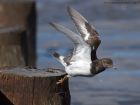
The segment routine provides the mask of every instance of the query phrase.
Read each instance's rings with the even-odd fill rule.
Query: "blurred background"
[[[47,53],[47,49],[52,49],[62,54],[63,55],[67,55],[73,48],[72,42],[62,34],[58,32],[54,29],[47,23],[52,22],[56,22],[62,24],[75,32],[76,30],[73,23],[68,15],[66,7],[69,5],[79,11],[89,22],[95,26],[97,30],[101,37],[102,42],[99,48],[97,53],[99,58],[106,57],[113,58],[114,64],[117,68],[117,70],[109,69],[94,77],[90,78],[81,77],[75,78],[76,77],[70,78],[71,103],[71,105],[140,105],[140,61],[140,6],[140,2],[135,0],[132,1],[128,0],[122,0],[124,1],[118,0],[80,0],[37,0],[38,21],[37,46],[38,62],[37,64],[39,68],[46,68],[48,67],[64,69],[62,65],[59,63]]]

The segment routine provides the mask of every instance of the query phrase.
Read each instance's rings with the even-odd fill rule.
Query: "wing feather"
[[[70,30],[59,24],[55,23],[50,23],[50,25],[54,27],[54,28],[60,32],[61,32],[69,38],[71,39],[71,40],[75,45],[80,44],[85,44],[84,40],[81,38],[82,37],[78,35]]]
[[[94,36],[99,37],[99,36],[94,26],[90,25],[86,19],[77,11],[73,8],[72,7],[68,7],[67,9],[69,14],[75,25],[79,33],[80,33],[84,40],[89,40],[87,39],[91,36]]]

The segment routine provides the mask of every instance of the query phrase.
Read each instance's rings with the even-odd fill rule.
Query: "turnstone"
[[[51,55],[53,55],[65,68],[65,70],[67,74],[66,76],[57,82],[57,84],[63,83],[63,81],[72,76],[82,76],[89,77],[94,76],[99,73],[103,71],[107,68],[109,68],[113,67],[113,62],[110,58],[106,58],[98,59],[96,53],[97,49],[101,42],[100,37],[95,28],[91,25],[89,23],[83,16],[74,9],[72,7],[68,7],[68,12],[76,27],[80,35],[78,35],[70,30],[59,24],[52,22],[49,24],[52,26],[57,30],[61,32],[65,35],[72,41],[74,45],[74,49],[71,55],[71,56],[66,57],[62,56],[56,52],[55,51],[51,51]]]

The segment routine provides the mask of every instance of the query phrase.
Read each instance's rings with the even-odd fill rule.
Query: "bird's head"
[[[112,59],[106,58],[101,58],[103,59],[98,59],[93,61],[91,65],[91,73],[95,75],[105,70],[107,69],[105,68],[112,68],[113,67],[113,63]]]
[[[101,62],[104,68],[112,68],[113,67],[113,63],[112,59],[108,58],[103,58],[102,57]]]

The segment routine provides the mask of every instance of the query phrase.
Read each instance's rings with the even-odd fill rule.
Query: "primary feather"
[[[91,55],[91,59],[92,61],[97,59],[97,57],[96,53],[97,49],[101,42],[99,35],[96,30],[94,26],[90,25],[88,21],[77,11],[73,8],[72,7],[68,7],[67,9],[69,14],[75,25],[78,31],[84,40],[92,47],[94,47],[94,49],[92,49]]]

